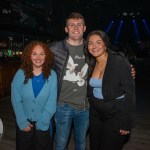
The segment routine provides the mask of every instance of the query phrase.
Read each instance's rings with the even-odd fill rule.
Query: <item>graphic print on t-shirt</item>
[[[80,71],[76,71],[76,67],[79,65],[76,63],[75,64],[71,56],[69,56],[68,63],[66,67],[67,69],[65,74],[64,79],[65,80],[72,82],[76,82],[78,86],[82,86],[86,83],[85,80],[88,67],[88,65],[86,64],[82,67]]]

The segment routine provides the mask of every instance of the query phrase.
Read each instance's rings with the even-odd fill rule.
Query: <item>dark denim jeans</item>
[[[72,124],[73,122],[74,128],[75,148],[75,150],[85,150],[86,148],[86,139],[87,131],[89,127],[89,109],[83,110],[85,109],[77,109],[73,108],[67,104],[62,104],[64,105],[57,106],[57,110],[55,114],[56,132],[55,146],[55,150],[66,150],[67,148],[68,141],[71,129]]]

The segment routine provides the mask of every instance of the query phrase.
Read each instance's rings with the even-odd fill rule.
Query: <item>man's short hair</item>
[[[66,26],[69,19],[82,19],[84,22],[85,24],[85,19],[84,18],[80,13],[74,12],[72,13],[70,13],[66,19]]]

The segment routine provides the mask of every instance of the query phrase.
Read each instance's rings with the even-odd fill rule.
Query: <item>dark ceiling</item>
[[[120,21],[123,20],[123,24],[120,35],[120,40],[124,40],[128,41],[135,40],[134,30],[132,22],[134,18],[136,20],[138,29],[140,33],[139,34],[141,39],[146,40],[150,38],[148,34],[147,34],[144,26],[142,22],[143,19],[147,19],[146,20],[150,27],[150,4],[149,0],[53,0],[53,12],[57,23],[57,20],[61,26],[62,23],[62,29],[65,24],[65,18],[70,12],[77,11],[83,14],[86,20],[87,28],[87,33],[92,30],[99,29],[103,30],[105,31],[113,19],[114,23],[113,26],[109,34],[112,39],[115,37]]]
[[[135,19],[137,24],[137,31],[139,31],[139,35],[142,40],[150,40],[150,36],[147,32],[143,24],[142,20],[145,19],[150,29],[150,0],[5,0],[8,1],[17,1],[28,5],[36,8],[36,16],[31,14],[27,10],[23,12],[31,18],[26,20],[22,24],[30,26],[35,29],[38,28],[42,31],[44,30],[48,33],[55,33],[55,37],[58,39],[66,37],[64,30],[65,23],[65,19],[68,14],[72,12],[80,12],[85,18],[87,27],[87,31],[85,34],[85,36],[92,30],[100,29],[106,31],[109,25],[112,20],[114,21],[113,25],[109,32],[109,35],[112,40],[114,40],[121,20],[123,21],[123,23],[119,37],[121,41],[131,41],[135,40],[134,29],[132,20]],[[43,15],[43,13],[39,15],[40,11],[46,12]],[[19,19],[15,21],[18,22]],[[43,17],[43,22],[42,20]],[[44,21],[49,21],[47,22]]]

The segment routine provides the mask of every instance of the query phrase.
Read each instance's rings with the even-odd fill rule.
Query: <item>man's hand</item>
[[[136,73],[135,69],[131,63],[131,73],[134,80],[135,78]]]
[[[130,131],[122,130],[121,128],[120,133],[121,135],[125,135],[130,134]]]

